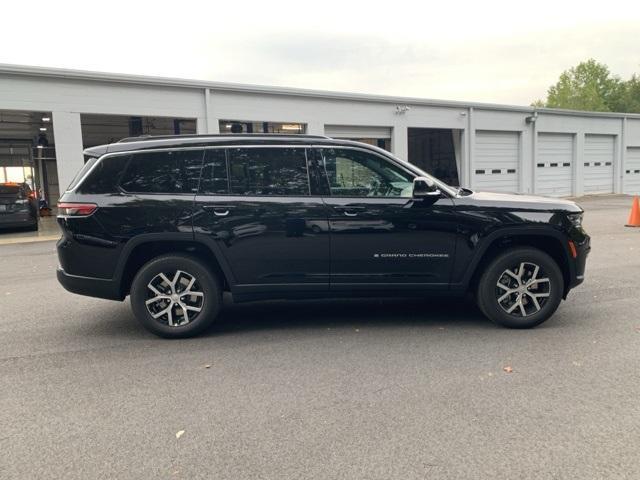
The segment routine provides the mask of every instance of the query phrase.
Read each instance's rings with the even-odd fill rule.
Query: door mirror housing
[[[427,177],[416,177],[413,181],[413,198],[425,198],[436,199],[441,196],[441,191],[433,181],[433,180]]]

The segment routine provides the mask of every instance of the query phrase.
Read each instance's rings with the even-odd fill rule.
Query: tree
[[[624,93],[619,104],[615,105],[614,111],[632,113],[640,113],[640,76],[634,74],[628,81],[624,82]]]
[[[557,83],[549,88],[547,94],[547,99],[545,103],[547,107],[595,111],[612,111],[612,106],[620,104],[624,95],[624,83],[616,76],[612,76],[607,66],[597,62],[592,58],[562,73]]]

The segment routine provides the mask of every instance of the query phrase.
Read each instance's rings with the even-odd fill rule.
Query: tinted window
[[[92,157],[87,160],[83,166],[77,173],[74,177],[70,184],[67,188],[68,191],[72,190],[97,161],[99,159],[96,157]]]
[[[113,193],[117,191],[117,185],[120,178],[128,161],[132,157],[129,155],[118,155],[104,158],[100,161],[78,188],[79,193],[98,194]]]
[[[226,149],[211,149],[206,151],[199,192],[206,194],[229,194],[229,182],[226,158]]]
[[[203,150],[184,150],[186,151],[156,152],[139,153],[133,154],[120,183],[121,187],[127,192],[150,193],[192,193],[197,191],[200,175],[203,154]]]
[[[232,194],[243,195],[269,195],[298,196],[309,195],[309,186],[305,152],[304,148],[235,148],[228,150],[229,174],[229,181]]]
[[[411,197],[413,189],[413,176],[389,161],[381,157],[364,151],[347,149],[322,149],[322,163],[325,170],[332,196],[367,197]]]

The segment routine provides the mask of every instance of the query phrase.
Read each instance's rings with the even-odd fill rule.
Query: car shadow
[[[458,328],[468,327],[484,329],[495,328],[495,325],[483,317],[473,302],[458,298],[394,298],[392,299],[344,299],[252,302],[239,304],[234,304],[227,301],[214,325],[203,336],[215,336],[241,332],[286,329],[354,328],[367,327],[379,328],[417,326],[425,328],[453,327]]]
[[[260,301],[235,304],[227,296],[219,316],[211,327],[201,334],[199,338],[213,337],[262,331],[295,330],[314,330],[332,328],[398,328],[415,327],[429,329],[461,329],[488,330],[498,328],[480,313],[472,300],[457,298],[408,298],[374,299],[369,298],[345,299],[303,300],[290,301],[280,300]],[[92,322],[84,322],[81,333],[94,337],[98,336],[134,340],[158,338],[145,330],[135,319],[128,302],[117,304],[106,302],[93,308]]]

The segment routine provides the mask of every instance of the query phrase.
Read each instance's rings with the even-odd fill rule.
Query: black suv
[[[490,319],[506,327],[527,328],[540,324],[552,315],[569,290],[582,282],[591,240],[581,227],[583,210],[571,201],[530,196],[477,192],[449,186],[383,150],[361,143],[304,135],[198,135],[163,137],[139,137],[84,150],[89,159],[60,200],[58,220],[64,234],[57,244],[60,266],[57,273],[60,283],[71,292],[121,301],[129,294],[135,315],[148,330],[165,337],[187,337],[203,331],[218,316],[223,292],[230,292],[234,301],[329,297],[434,295],[475,293],[480,310]]]

